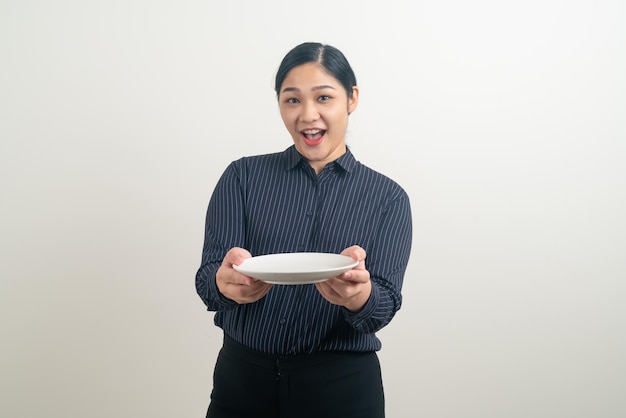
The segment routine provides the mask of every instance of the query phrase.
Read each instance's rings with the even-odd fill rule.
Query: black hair
[[[278,97],[283,82],[290,70],[300,65],[308,63],[317,63],[327,72],[338,80],[346,90],[348,97],[352,97],[353,93],[353,87],[357,85],[355,75],[351,67],[346,58],[341,51],[332,46],[314,42],[305,42],[295,47],[285,55],[280,65],[276,75],[275,84],[275,90]]]

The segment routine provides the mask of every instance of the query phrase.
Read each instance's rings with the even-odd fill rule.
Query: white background
[[[383,333],[382,361],[389,417],[467,418],[620,418],[626,415],[626,256],[626,3],[620,0],[440,1],[321,1],[1,0],[0,9],[0,417],[202,417],[205,413],[211,386],[211,375],[221,336],[194,290],[194,276],[200,260],[206,205],[219,175],[230,161],[241,156],[282,150],[292,143],[279,118],[272,82],[282,55],[301,41],[320,41],[340,47],[354,67],[361,90],[360,108],[352,115],[348,141],[358,159],[400,182],[411,196],[414,213],[414,247],[405,283],[403,308]]]

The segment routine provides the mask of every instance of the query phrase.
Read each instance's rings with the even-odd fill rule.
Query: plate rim
[[[296,252],[292,253],[276,253],[264,254],[247,258],[239,265],[233,264],[233,268],[237,271],[243,274],[271,284],[308,284],[322,282],[329,279],[330,277],[321,279],[287,280],[280,280],[280,276],[296,276],[309,275],[317,273],[321,274],[338,271],[347,271],[357,266],[360,260],[353,260],[350,256],[344,254],[317,252]],[[278,257],[282,255],[297,256],[318,255],[337,257],[344,257],[352,261],[343,266],[329,268],[325,268],[307,271],[286,271],[274,272],[267,270],[252,270],[244,266],[245,261],[254,258],[269,257]],[[272,279],[257,277],[254,275],[273,275]]]

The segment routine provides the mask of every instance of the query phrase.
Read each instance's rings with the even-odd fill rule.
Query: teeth
[[[304,130],[303,133],[309,135],[314,135],[319,133],[323,131],[320,130]]]

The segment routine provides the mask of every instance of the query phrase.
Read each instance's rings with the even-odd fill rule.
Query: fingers
[[[220,269],[223,276],[226,282],[235,284],[251,286],[256,280],[245,275],[237,271],[233,268],[233,265],[241,265],[246,259],[251,257],[251,255],[247,250],[238,247],[234,247],[225,255]]]
[[[228,251],[223,260],[222,264],[216,274],[216,283],[219,290],[224,296],[241,304],[254,302],[265,296],[271,287],[271,285],[257,280],[247,276],[235,270],[232,265],[240,265],[246,259],[251,257],[251,254],[243,248],[235,247]]]
[[[343,250],[341,254],[346,255],[359,262],[353,269],[342,274],[325,282],[317,283],[316,287],[321,295],[331,303],[345,307],[350,310],[356,311],[364,306],[371,293],[371,284],[369,271],[365,267],[366,251],[358,245],[354,245]]]
[[[236,276],[232,281],[227,281],[218,278],[217,283],[219,291],[226,297],[240,304],[251,303],[256,301],[265,296],[272,286],[272,285],[264,282],[252,279],[239,273],[235,272],[239,275],[243,276],[243,280]]]
[[[358,245],[354,245],[345,249],[341,252],[342,255],[346,255],[352,257],[354,260],[363,262],[366,258],[366,251]]]
[[[232,267],[232,265],[239,265],[244,262],[244,259],[251,258],[251,254],[246,250],[238,247],[235,247],[228,251],[223,260],[223,264],[225,263]]]
[[[370,276],[368,271],[361,267],[358,266],[353,269],[340,275],[335,278],[332,278],[340,282],[347,283],[364,283],[370,281]]]
[[[364,283],[370,280],[370,276],[368,272],[365,267],[366,251],[358,245],[354,245],[345,249],[341,254],[349,256],[353,259],[359,262],[359,264],[349,271],[344,273],[336,278],[344,281]]]
[[[270,289],[272,285],[260,281],[256,281],[251,285],[233,285],[232,292],[233,290],[233,300],[234,300],[241,304],[246,303],[251,303],[256,301],[260,299],[265,296]]]
[[[325,282],[317,283],[316,287],[322,296],[331,303],[345,307],[350,310],[355,311],[359,310],[367,301],[371,293],[371,282],[368,280],[364,282],[345,281],[338,278],[334,278]]]

